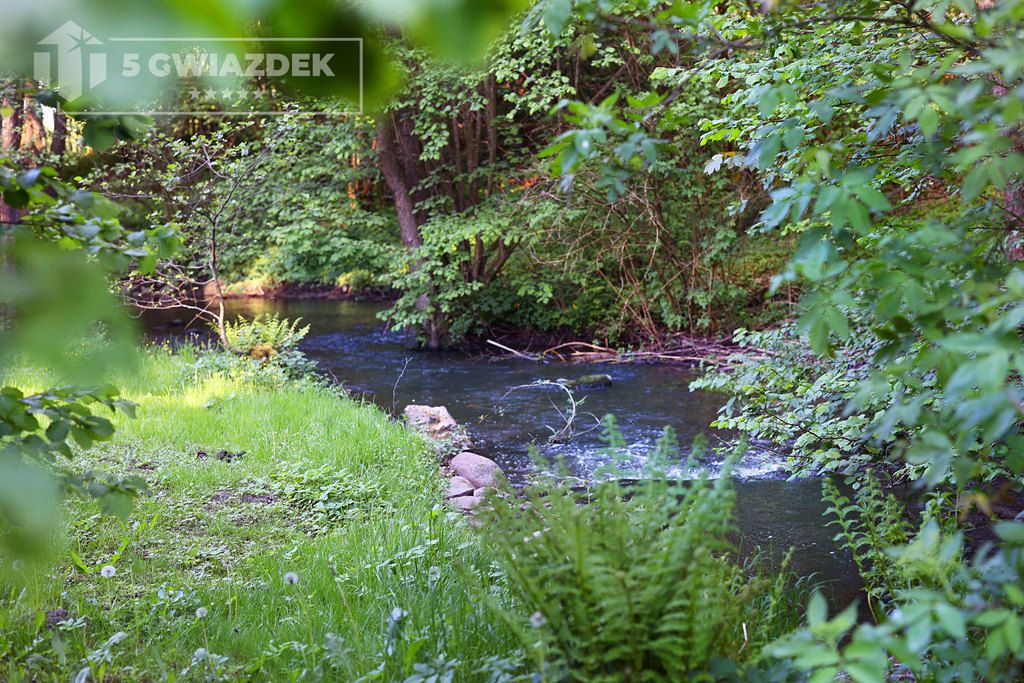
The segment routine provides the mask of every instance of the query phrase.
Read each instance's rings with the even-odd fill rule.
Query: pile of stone
[[[403,413],[413,428],[450,449],[460,451],[442,469],[442,473],[449,478],[446,501],[455,508],[468,513],[483,503],[487,494],[495,492],[505,481],[504,473],[494,461],[471,451],[474,446],[464,431],[443,406],[408,405]]]

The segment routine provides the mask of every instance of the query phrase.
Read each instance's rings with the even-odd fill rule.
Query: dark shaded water
[[[639,474],[647,460],[647,456],[666,424],[676,429],[680,445],[679,460],[668,470],[671,476],[690,477],[696,475],[682,466],[695,435],[705,433],[711,446],[698,466],[716,474],[723,458],[714,448],[724,446],[730,436],[707,428],[725,398],[719,395],[688,390],[694,373],[684,368],[661,365],[625,365],[543,364],[524,360],[477,357],[457,352],[432,353],[415,350],[411,336],[387,332],[376,316],[380,306],[353,302],[244,300],[230,302],[234,313],[248,315],[271,310],[290,318],[301,317],[311,328],[302,349],[350,391],[396,413],[411,403],[446,406],[457,421],[467,426],[479,452],[496,460],[515,482],[525,479],[533,467],[529,452],[532,444],[546,460],[562,459],[572,474],[585,479],[607,460],[597,428],[562,444],[550,445],[547,438],[566,423],[559,413],[568,411],[567,395],[554,388],[509,389],[532,382],[600,373],[612,375],[612,387],[577,393],[585,399],[578,408],[577,431],[586,430],[607,413],[615,415],[631,456],[627,468]],[[802,575],[814,574],[839,606],[856,598],[861,585],[847,553],[836,550],[831,529],[825,527],[818,480],[786,481],[778,456],[753,449],[735,467],[739,526],[745,546],[771,548],[778,552],[795,547],[792,569]],[[146,318],[149,331],[157,335],[177,334],[183,331],[167,313]]]

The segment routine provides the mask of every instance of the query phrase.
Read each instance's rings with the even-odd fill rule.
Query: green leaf
[[[567,25],[572,12],[573,0],[546,0],[542,13],[543,21],[546,28],[550,35],[558,37],[561,34]]]
[[[947,633],[954,638],[961,639],[966,637],[966,619],[959,609],[945,602],[936,604],[935,609],[939,622]]]
[[[18,175],[17,180],[18,186],[24,189],[30,189],[35,185],[39,178],[41,173],[41,169],[35,168],[23,172]]]
[[[844,668],[851,678],[858,683],[877,683],[885,679],[885,659],[883,658],[881,667],[877,663],[859,662],[850,662],[846,664]]]
[[[979,196],[984,189],[988,181],[988,170],[987,161],[974,167],[967,175],[960,189],[961,199],[964,203],[969,203]]]
[[[994,524],[994,531],[1003,541],[1013,544],[1024,544],[1024,523],[1020,522],[1002,521]]]
[[[828,612],[827,602],[820,591],[815,591],[809,601],[807,609],[807,616],[808,624],[813,627],[821,624],[826,621]]]
[[[1022,632],[1021,622],[1019,616],[1014,615],[1004,623],[1002,631],[1004,640],[1008,648],[1015,656],[1019,656],[1024,648],[1024,635]]]
[[[106,514],[110,514],[116,516],[122,520],[127,520],[131,513],[134,503],[134,497],[131,493],[120,490],[111,490],[100,497],[101,510]]]
[[[929,105],[926,105],[921,111],[918,118],[918,122],[921,128],[923,134],[927,137],[934,135],[938,128],[939,122],[939,116],[937,111]]]
[[[972,620],[975,624],[984,628],[992,628],[1001,625],[1009,618],[1015,617],[1012,613],[1002,609],[988,609],[975,616]]]

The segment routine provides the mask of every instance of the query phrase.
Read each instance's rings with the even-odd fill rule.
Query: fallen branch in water
[[[600,426],[600,420],[595,416],[589,413],[585,413],[594,418],[596,426],[582,432],[573,432],[573,425],[578,415],[578,406],[582,404],[586,397],[577,400],[570,387],[562,383],[545,380],[538,380],[532,383],[514,386],[498,399],[496,406],[500,405],[510,394],[521,389],[553,386],[567,393],[570,409],[568,417],[552,403],[552,405],[566,424],[558,431],[545,425],[553,433],[549,439],[549,443],[564,443],[574,436],[589,432]]]
[[[740,352],[749,357],[762,358],[769,354],[763,350],[739,346],[728,339],[700,339],[689,337],[678,337],[658,346],[636,351],[621,351],[608,347],[581,341],[568,342],[551,347],[539,353],[518,351],[492,340],[486,342],[519,358],[535,361],[554,360],[562,362],[606,363],[658,362],[713,365],[721,368],[731,366],[730,357]]]
[[[525,359],[535,361],[540,360],[540,356],[537,354],[521,352],[504,345],[492,340],[488,340],[485,342],[514,355]]]

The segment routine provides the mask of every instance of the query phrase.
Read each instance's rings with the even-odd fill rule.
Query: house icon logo
[[[71,20],[39,41],[34,56],[34,75],[37,80],[56,88],[65,100],[72,101],[80,97],[88,90],[94,88],[106,80],[107,73],[107,57],[102,41]]]

